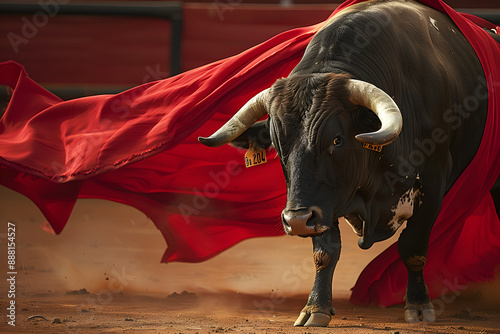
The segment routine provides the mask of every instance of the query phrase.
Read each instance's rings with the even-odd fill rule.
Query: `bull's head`
[[[365,157],[376,154],[362,147],[361,143],[379,147],[389,144],[396,139],[402,129],[402,119],[400,111],[394,101],[384,92],[370,83],[351,79],[344,75],[334,74],[313,74],[311,75],[297,75],[278,80],[272,87],[261,92],[248,101],[230,120],[211,136],[207,138],[199,137],[200,142],[208,146],[215,147],[232,142],[239,146],[246,146],[251,136],[258,146],[268,146],[272,142],[280,157],[287,184],[287,204],[282,213],[282,221],[286,232],[293,235],[310,236],[320,234],[329,228],[337,218],[349,215],[361,221],[367,220],[364,205],[359,205],[360,200],[353,200],[360,187],[366,186],[366,176],[372,167]],[[268,122],[256,122],[267,114],[269,114]]]

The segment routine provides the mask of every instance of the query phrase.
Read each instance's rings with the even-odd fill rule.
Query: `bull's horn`
[[[204,145],[212,147],[217,147],[228,143],[235,139],[261,118],[267,114],[266,104],[268,96],[269,88],[262,91],[249,100],[235,115],[218,130],[208,138],[200,137],[197,139]]]
[[[377,115],[381,122],[381,128],[377,131],[368,133],[358,134],[355,138],[364,143],[381,146],[392,143],[397,137],[401,131],[402,127],[402,118],[400,110],[392,98],[382,90],[367,82],[351,79],[347,85],[350,95],[350,101],[355,104],[369,108]]]

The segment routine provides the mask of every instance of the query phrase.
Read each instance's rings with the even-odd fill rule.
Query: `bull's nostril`
[[[282,223],[285,231],[287,234],[291,234],[291,228],[287,221],[284,213],[282,213],[281,216]]]
[[[319,215],[316,211],[312,210],[309,218],[307,224],[312,227],[316,224],[320,216]]]
[[[284,224],[288,225],[285,215],[284,211],[283,213],[282,211],[281,217],[283,224]]]

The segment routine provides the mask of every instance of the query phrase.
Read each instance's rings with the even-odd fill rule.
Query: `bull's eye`
[[[338,136],[334,138],[333,142],[330,146],[329,151],[330,154],[333,154],[335,149],[341,147],[343,143],[343,141],[342,137]]]
[[[333,142],[333,146],[338,147],[342,145],[343,144],[343,140],[342,137],[338,136],[334,138]]]

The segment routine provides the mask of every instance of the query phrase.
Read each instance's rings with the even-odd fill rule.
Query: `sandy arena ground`
[[[5,188],[0,188],[0,267],[5,277],[0,285],[1,319],[0,332],[29,333],[351,333],[500,333],[500,280],[484,285],[471,285],[441,311],[435,323],[405,324],[401,305],[384,309],[357,307],[348,303],[349,291],[363,267],[396,239],[377,245],[366,252],[357,248],[356,237],[347,225],[342,226],[343,251],[334,280],[334,304],[337,314],[327,328],[296,328],[292,325],[306,301],[314,276],[310,240],[291,237],[262,238],[245,241],[209,261],[198,264],[173,263],[159,264],[166,245],[160,233],[140,211],[119,204],[96,200],[79,200],[66,228],[60,236],[54,236],[40,229],[45,219],[33,204],[24,197]],[[15,299],[8,297],[7,236],[8,221],[16,224],[16,254]],[[8,302],[15,300],[15,327],[8,325]]]

